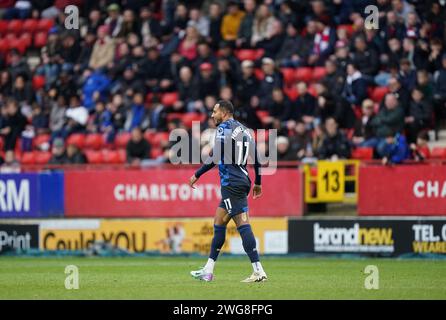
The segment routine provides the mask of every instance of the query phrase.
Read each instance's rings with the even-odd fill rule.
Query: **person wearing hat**
[[[123,22],[123,18],[120,14],[120,8],[118,4],[114,3],[110,4],[107,8],[108,16],[106,20],[105,21],[105,25],[108,26],[108,31],[111,36],[114,37],[118,36],[121,30]]]
[[[66,164],[68,159],[66,153],[64,140],[61,138],[57,138],[53,140],[52,149],[52,154],[51,158],[48,163],[48,164],[55,165]]]
[[[218,96],[219,90],[219,86],[218,79],[215,72],[214,73],[213,66],[209,63],[202,63],[199,67],[199,73],[196,82],[196,87],[198,90],[197,98],[203,101],[207,95]]]

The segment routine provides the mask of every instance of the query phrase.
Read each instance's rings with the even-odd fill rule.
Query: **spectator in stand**
[[[244,8],[245,14],[240,24],[238,32],[238,36],[236,42],[236,48],[251,48],[251,40],[253,32],[253,28],[256,12],[256,0],[244,0]]]
[[[301,160],[307,157],[312,157],[311,137],[308,130],[307,130],[304,122],[300,120],[297,120],[294,135],[291,136],[290,139],[291,148],[297,156],[297,160]]]
[[[373,120],[375,116],[374,111],[374,104],[372,100],[367,99],[362,102],[362,114],[361,118],[356,120],[352,141],[355,146],[364,147],[374,147],[377,145],[377,141],[375,132],[375,128],[373,124]]]
[[[179,100],[175,103],[174,107],[176,112],[184,112],[187,110],[193,110],[196,102],[196,97],[198,93],[198,89],[195,82],[194,82],[192,70],[189,66],[184,66],[180,69],[179,80],[177,84],[179,95]]]
[[[98,28],[98,38],[95,43],[92,51],[89,63],[89,67],[90,67],[96,70],[100,68],[105,67],[110,63],[113,62],[115,51],[115,41],[108,36],[108,27],[104,25]]]
[[[2,164],[2,160],[0,156],[0,173],[4,174],[7,173],[20,173],[20,164],[15,157],[14,152],[13,150],[9,150],[5,152],[5,156]]]
[[[308,59],[308,64],[311,66],[323,66],[326,60],[333,52],[335,47],[336,39],[336,34],[334,30],[324,22],[320,20],[316,22],[316,33],[314,38],[312,50]]]
[[[175,12],[174,21],[174,29],[175,33],[178,33],[186,29],[188,21],[188,11],[186,5],[183,3],[179,3],[176,8]]]
[[[412,91],[416,84],[417,79],[417,75],[416,70],[412,68],[409,60],[407,59],[403,59],[400,61],[400,65],[399,80],[400,81],[402,86],[409,91]]]
[[[19,76],[15,79],[11,94],[13,99],[17,101],[17,102],[20,106],[25,105],[30,105],[34,99],[32,87],[30,82],[25,80],[24,76]]]
[[[127,113],[126,120],[124,127],[125,131],[131,132],[135,128],[144,128],[144,129],[149,127],[149,121],[147,111],[144,105],[144,95],[140,92],[136,92],[133,97],[133,103]]]
[[[139,71],[140,78],[145,79],[145,83],[147,88],[149,92],[162,92],[171,91],[173,83],[172,82],[172,77],[170,71],[170,64],[169,60],[165,57],[160,56],[159,50],[155,47],[149,47],[147,55],[147,59],[143,63]]]
[[[83,97],[83,104],[85,108],[90,111],[94,108],[95,102],[100,101],[98,100],[104,101],[106,98],[109,91],[110,84],[110,79],[103,73],[99,70],[95,70],[87,69],[84,73],[85,82],[82,89]]]
[[[56,138],[53,142],[52,147],[52,156],[50,160],[49,159],[49,164],[54,165],[60,165],[67,164],[67,158],[64,141],[60,138]]]
[[[366,40],[363,36],[359,36],[354,39],[354,46],[355,50],[352,54],[352,62],[364,76],[368,76],[370,80],[375,76],[377,72],[379,67],[378,62],[379,64],[378,56],[373,47],[367,46]]]
[[[276,20],[274,16],[266,4],[261,4],[257,9],[255,15],[252,28],[251,45],[252,47],[256,47],[259,43],[267,40],[271,38],[273,34],[273,25],[275,20]]]
[[[308,92],[308,88],[306,83],[301,81],[296,85],[298,93],[298,97],[295,103],[294,109],[294,114],[290,115],[289,118],[294,119],[302,119],[302,120],[310,131],[313,127],[313,122],[317,114],[317,101],[315,97]]]
[[[322,80],[322,82],[330,93],[335,96],[341,96],[345,83],[345,78],[343,74],[342,70],[340,70],[335,61],[330,59],[325,62],[326,75]]]
[[[237,96],[241,105],[248,105],[252,97],[258,95],[258,90],[260,82],[256,77],[254,73],[254,62],[249,60],[244,60],[241,65],[241,76],[237,77],[239,78],[237,85],[236,93],[237,91]]]
[[[405,136],[399,133],[394,134],[396,133],[391,129],[385,132],[385,139],[382,148],[378,149],[378,153],[382,160],[383,165],[396,164],[401,164],[404,160],[408,159],[410,154],[408,146],[406,140]]]
[[[407,137],[408,143],[414,143],[420,131],[430,128],[432,121],[432,113],[433,111],[430,103],[424,98],[424,94],[422,88],[416,86],[412,91],[412,100],[410,104],[409,110],[409,114],[405,118]]]
[[[204,41],[202,41],[198,44],[197,49],[197,57],[194,61],[194,70],[198,70],[199,66],[204,63],[209,63],[213,65],[214,68],[217,64],[217,60],[210,47],[208,43]]]
[[[284,94],[281,88],[274,88],[272,94],[271,100],[268,100],[267,109],[269,113],[269,117],[266,118],[264,123],[268,124],[268,128],[273,128],[279,130],[279,134],[283,133],[283,134],[287,135],[287,132],[282,132],[282,122],[285,122],[286,118],[286,115],[290,113],[291,108],[291,103],[288,97],[284,95]]]
[[[260,100],[260,103],[263,107],[271,97],[273,88],[278,87],[283,87],[283,77],[282,73],[278,70],[276,68],[274,60],[268,57],[262,58],[262,70],[264,74],[263,80],[261,80],[258,92],[258,96]]]
[[[378,154],[384,154],[383,147],[384,149],[386,135],[390,132],[395,133],[401,133],[404,127],[404,112],[403,108],[399,104],[397,98],[395,94],[389,93],[384,97],[384,108],[381,109],[373,120],[372,124],[375,128],[377,138],[377,144],[376,146]]]
[[[276,141],[277,155],[277,160],[280,161],[293,161],[297,160],[297,155],[292,149],[290,146],[289,138],[285,136],[279,136]]]
[[[217,96],[219,91],[219,86],[218,79],[213,69],[213,66],[209,63],[202,63],[199,68],[199,72],[195,81],[195,86],[198,90],[197,99],[202,100],[208,95]]]
[[[80,149],[74,144],[69,144],[67,147],[66,154],[66,158],[65,163],[70,164],[84,164],[88,163],[88,161],[84,153],[82,153]]]
[[[430,158],[430,150],[428,145],[429,137],[428,132],[426,131],[420,131],[417,137],[416,144],[411,142],[410,147],[412,158],[416,161],[423,161]]]
[[[233,1],[229,1],[227,5],[227,13],[223,17],[221,28],[221,32],[223,40],[227,41],[234,45],[237,38],[239,29],[241,22],[244,17],[245,13],[239,9],[237,2]]]
[[[107,26],[106,30],[108,34],[109,35],[114,38],[119,36],[119,35],[121,31],[123,22],[123,18],[121,14],[120,13],[120,8],[118,4],[114,3],[111,3],[107,8],[108,17],[106,18],[105,22],[105,26]]]
[[[142,160],[148,159],[150,155],[151,147],[147,140],[144,139],[142,130],[138,127],[134,127],[131,132],[131,138],[126,147],[127,162],[133,165],[139,165]]]
[[[208,17],[202,15],[201,11],[197,8],[191,8],[189,12],[189,17],[188,26],[194,26],[198,31],[203,38],[207,38],[209,35],[209,28],[210,22]]]
[[[134,33],[138,33],[138,25],[136,21],[135,16],[133,11],[129,9],[127,9],[123,12],[121,28],[119,32],[116,37],[127,37],[129,34]]]
[[[212,2],[209,7],[209,34],[206,40],[210,45],[213,50],[217,50],[222,39],[221,31],[222,17],[222,10],[221,5],[217,2]]]
[[[407,89],[403,87],[401,83],[398,79],[397,77],[391,77],[388,82],[388,86],[390,93],[394,94],[398,101],[399,105],[403,108],[405,115],[407,115],[409,111],[410,101],[410,93]],[[383,108],[384,100],[383,100],[381,104],[380,109],[382,109]]]
[[[338,124],[334,118],[328,118],[325,122],[325,127],[326,135],[318,152],[320,159],[329,159],[331,160],[346,159],[350,157],[351,151],[350,143],[346,137],[338,128]]]
[[[347,67],[347,77],[344,88],[343,92],[343,96],[351,105],[355,106],[359,106],[362,104],[363,100],[367,98],[367,81],[363,78],[362,74],[355,65],[350,63]]]
[[[0,129],[0,134],[4,139],[4,151],[13,150],[15,149],[17,140],[19,138],[27,123],[27,119],[23,116],[19,108],[17,101],[11,99],[7,101],[5,108],[3,107],[5,111],[3,115],[4,119],[2,122],[2,126]]]
[[[276,57],[276,59],[281,67],[289,67],[293,68],[301,66],[307,58],[305,52],[304,55],[302,49],[303,45],[301,36],[298,35],[296,27],[290,23],[286,27],[286,36],[280,49]]]
[[[186,30],[185,36],[184,38],[180,43],[178,49],[179,54],[184,57],[191,62],[197,57],[197,46],[200,39],[200,35],[197,30],[194,26],[188,26]]]
[[[143,7],[140,12],[140,18],[138,22],[137,30],[138,30],[137,34],[141,35],[141,41],[144,47],[149,47],[153,42],[153,38],[159,37],[161,33],[161,27],[158,21],[153,18],[153,14],[152,10],[148,7]]]

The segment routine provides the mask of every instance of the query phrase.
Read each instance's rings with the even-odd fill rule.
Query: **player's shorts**
[[[247,198],[250,191],[250,187],[244,186],[222,186],[221,191],[222,199],[218,207],[225,209],[230,217],[240,214],[244,212],[248,212],[248,203]]]

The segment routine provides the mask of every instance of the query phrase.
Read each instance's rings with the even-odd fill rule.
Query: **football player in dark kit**
[[[241,282],[261,282],[268,279],[259,260],[259,256],[256,246],[256,241],[249,222],[247,198],[251,188],[251,183],[246,166],[249,156],[254,160],[255,180],[253,191],[253,199],[260,197],[262,192],[261,186],[260,165],[254,140],[248,128],[233,118],[234,108],[230,101],[222,100],[217,102],[213,109],[212,117],[217,126],[214,148],[210,157],[212,161],[200,167],[190,179],[189,183],[192,188],[202,175],[217,165],[220,174],[222,200],[216,211],[214,222],[214,234],[208,261],[204,267],[190,273],[194,278],[206,281],[212,281],[214,277],[214,266],[220,251],[225,241],[226,227],[229,221],[233,219],[241,236],[244,249],[251,261],[253,268],[253,274]]]

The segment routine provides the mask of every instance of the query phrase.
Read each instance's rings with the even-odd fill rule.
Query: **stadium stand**
[[[202,130],[215,128],[212,121],[208,121],[212,105],[206,102],[225,98],[233,100],[236,107],[236,116],[252,128],[278,129],[279,134],[290,139],[286,160],[301,160],[306,157],[324,157],[339,156],[339,147],[346,142],[348,150],[342,157],[361,159],[382,159],[386,135],[406,135],[406,148],[417,143],[417,136],[427,131],[438,133],[443,129],[446,116],[446,78],[445,21],[446,9],[442,1],[337,1],[258,1],[254,16],[246,14],[232,32],[221,22],[230,20],[226,2],[193,1],[187,9],[200,8],[201,17],[180,14],[177,1],[112,1],[106,1],[108,7],[83,0],[72,1],[80,8],[80,29],[66,29],[63,7],[71,1],[46,1],[42,3],[29,0],[31,10],[21,11],[14,8],[15,1],[6,1],[7,7],[0,7],[0,158],[9,150],[14,150],[16,160],[24,164],[44,164],[50,162],[53,142],[59,138],[78,147],[90,163],[125,164],[125,150],[133,128],[140,127],[151,148],[147,158],[163,157],[169,146],[168,135],[170,130],[180,127],[190,130],[194,121],[200,121]],[[376,4],[379,10],[379,30],[366,29],[364,8],[368,4]],[[445,159],[445,149],[440,144],[431,151],[432,158]],[[363,102],[369,99],[374,102],[372,114],[363,116]],[[302,123],[311,142],[303,145],[299,131]],[[334,119],[336,128],[330,133],[326,125],[328,119]],[[264,16],[259,8],[268,5],[269,16]],[[282,98],[273,93],[277,87],[282,91]],[[333,152],[320,152],[323,145]],[[303,81],[306,85],[306,93],[300,90]],[[251,61],[244,67],[240,66],[242,61]],[[244,2],[236,2],[243,11]]]

